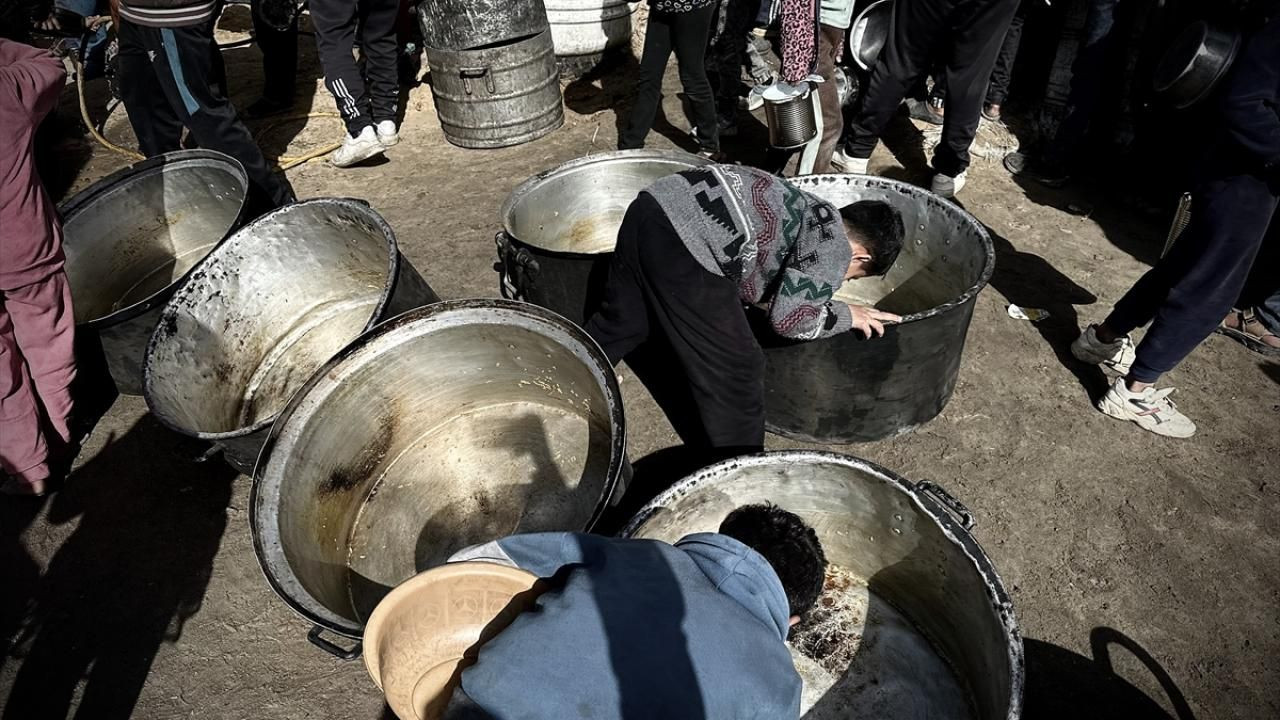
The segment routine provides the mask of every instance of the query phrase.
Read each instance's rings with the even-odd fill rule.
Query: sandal
[[[1280,356],[1280,337],[1271,332],[1259,321],[1251,310],[1233,310],[1221,322],[1216,332],[1232,338],[1240,342],[1253,352],[1268,356]]]

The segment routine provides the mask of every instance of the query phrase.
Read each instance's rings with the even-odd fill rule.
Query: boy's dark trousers
[[[395,26],[399,11],[399,0],[310,0],[309,11],[316,33],[317,49],[324,72],[326,86],[334,97],[349,134],[354,137],[366,126],[372,126],[384,120],[397,120],[399,87],[397,43]],[[353,54],[358,29],[364,70],[357,65]]]
[[[187,27],[159,28],[139,25],[121,17],[118,29],[122,100],[143,154],[149,157],[180,149],[184,125],[200,148],[225,153],[241,163],[254,187],[275,207],[295,200],[293,190],[283,175],[272,170],[247,128],[239,120],[235,109],[216,85],[215,55],[217,51],[213,33],[216,16],[205,22]]]
[[[686,443],[725,456],[761,450],[764,432],[763,384],[764,356],[749,326],[735,282],[704,269],[688,251],[659,204],[646,193],[641,193],[629,208],[621,225],[601,308],[587,323],[585,328],[615,364],[660,332],[686,378],[694,412],[700,421],[699,433],[681,432]],[[681,429],[685,418],[671,417],[673,425]]]

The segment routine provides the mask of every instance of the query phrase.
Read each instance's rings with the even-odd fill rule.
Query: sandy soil
[[[1169,441],[1105,418],[1089,405],[1104,386],[1101,373],[1071,361],[1067,348],[1079,322],[1097,321],[1160,251],[1166,219],[1142,213],[1133,199],[1110,188],[1052,191],[1019,186],[993,164],[976,168],[961,199],[997,236],[998,269],[978,301],[956,393],[942,416],[911,434],[889,441],[842,448],[914,479],[936,481],[967,503],[979,520],[976,532],[1010,588],[1027,641],[1029,718],[1263,718],[1280,716],[1280,555],[1280,367],[1219,336],[1212,337],[1166,380],[1202,430],[1190,441]],[[255,560],[247,521],[250,481],[217,462],[197,463],[204,446],[169,433],[147,415],[141,398],[120,397],[84,448],[67,489],[48,500],[0,502],[0,636],[15,638],[0,667],[4,720],[59,718],[379,719],[384,705],[359,662],[339,662],[306,643],[307,626],[271,592]],[[568,87],[566,127],[535,143],[494,151],[465,151],[443,141],[426,85],[409,92],[401,142],[382,164],[342,171],[317,161],[289,173],[300,196],[363,196],[390,221],[408,258],[443,298],[497,296],[493,239],[501,201],[515,185],[538,170],[615,145],[618,102],[632,86],[626,70]],[[624,370],[631,458],[657,479],[675,434],[641,385]],[[80,139],[61,140],[50,183],[59,198],[126,164],[122,158]],[[902,120],[889,142],[906,168],[882,147],[871,170],[921,180],[919,134]],[[328,142],[338,133],[338,121],[320,118],[272,132],[263,142],[275,154],[290,137],[292,154]],[[234,99],[243,108],[260,90],[256,48],[226,52]],[[673,90],[650,146],[685,145],[686,123]],[[1053,317],[1036,325],[1007,317],[1008,303],[1049,309]],[[122,110],[107,125],[116,142],[133,143]],[[321,87],[298,108],[333,109]],[[1088,218],[1056,209],[1086,202],[1097,207]],[[754,124],[737,145],[760,143],[765,131]],[[315,54],[308,49],[302,69],[315,79]],[[795,445],[770,436],[771,448]]]

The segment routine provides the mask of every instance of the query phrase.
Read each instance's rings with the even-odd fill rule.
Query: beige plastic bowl
[[[482,645],[503,630],[521,612],[531,606],[542,589],[534,575],[520,569],[484,562],[463,562],[434,567],[402,583],[383,598],[370,617],[364,631],[364,661],[369,675],[383,692],[389,705],[401,720],[435,720],[442,715],[465,667],[473,663]]]

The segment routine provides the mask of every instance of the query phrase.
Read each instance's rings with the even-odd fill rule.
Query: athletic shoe
[[[346,168],[380,154],[386,149],[379,140],[374,127],[370,125],[364,127],[357,136],[347,136],[342,145],[330,155],[330,160],[334,166]]]
[[[931,103],[918,99],[910,98],[906,100],[909,117],[935,125],[942,125],[944,121],[944,116],[935,110]]]
[[[1153,385],[1135,393],[1127,389],[1125,377],[1118,378],[1105,395],[1098,401],[1097,408],[1102,412],[1117,419],[1130,421],[1149,431],[1166,437],[1187,438],[1195,434],[1196,426],[1189,418],[1180,412],[1169,398],[1174,389],[1170,387],[1159,391]]]
[[[1093,365],[1104,365],[1123,375],[1127,375],[1136,357],[1135,345],[1128,335],[1122,337],[1111,343],[1104,343],[1098,338],[1095,325],[1089,325],[1071,345],[1071,351],[1074,357],[1082,362]]]
[[[395,145],[399,142],[398,129],[394,121],[390,120],[383,120],[378,123],[376,127],[376,133],[378,141],[385,147],[390,147]]]
[[[953,177],[939,173],[935,174],[931,182],[931,191],[940,196],[946,198],[952,198],[964,188],[967,178],[967,172],[962,172]]]
[[[831,164],[833,168],[840,172],[864,175],[868,173],[869,158],[856,158],[847,154],[843,148],[838,148],[834,153],[831,160]]]
[[[763,93],[768,85],[756,85],[751,88],[745,100],[746,108],[749,112],[753,112],[763,107],[764,103]]]

